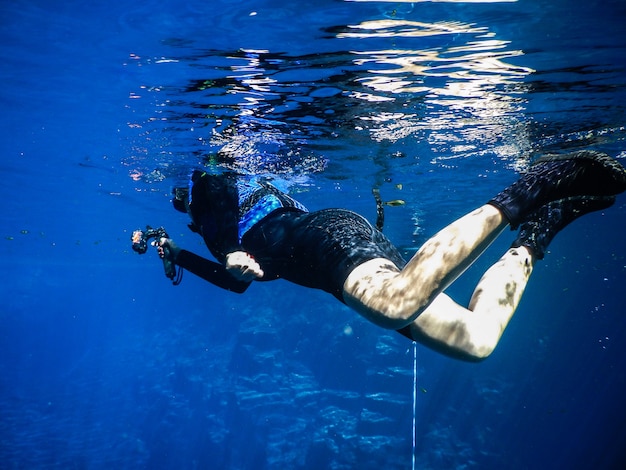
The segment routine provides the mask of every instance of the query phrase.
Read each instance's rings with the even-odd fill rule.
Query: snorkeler
[[[595,151],[580,151],[575,153],[542,156],[514,183],[485,204],[450,224],[432,237],[406,262],[391,242],[362,216],[344,209],[328,209],[310,212],[301,204],[265,181],[231,173],[215,175],[199,171],[192,173],[190,189],[175,188],[174,206],[191,217],[190,229],[202,236],[217,263],[180,248],[169,238],[159,238],[159,256],[220,287],[239,293],[244,292],[253,280],[268,281],[280,278],[305,286],[325,290],[378,326],[398,331],[409,338],[450,356],[468,360],[483,360],[494,350],[519,303],[536,260],[541,259],[554,236],[569,223],[587,213],[607,208],[614,203],[616,195],[626,190],[626,170],[614,159]],[[466,309],[443,292],[501,233],[507,225],[519,230],[518,236],[507,251],[481,278]]]

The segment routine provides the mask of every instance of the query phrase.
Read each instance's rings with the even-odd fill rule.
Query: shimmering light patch
[[[354,25],[348,26],[349,30],[336,36],[339,38],[363,38],[386,37],[423,37],[444,34],[475,33],[487,33],[487,28],[475,28],[470,25],[456,22],[427,23],[403,20],[387,19],[380,20],[366,21],[358,25]]]
[[[418,120],[416,115],[397,113],[379,113],[381,114],[370,116],[364,116],[360,118],[364,121],[372,121],[380,124],[372,130],[372,136],[377,140],[389,139],[390,140],[396,141],[409,136],[418,128],[415,124]],[[385,129],[382,134],[374,129]]]
[[[369,93],[357,92],[355,91],[350,93],[350,97],[374,103],[376,102],[393,101],[395,99],[388,97],[382,96]]]
[[[354,64],[368,70],[356,80],[362,85],[372,90],[371,94],[352,95],[357,98],[364,96],[364,101],[372,101],[371,96],[388,98],[396,96],[399,101],[420,99],[428,109],[428,114],[410,112],[389,114],[386,110],[359,116],[362,121],[370,122],[369,131],[374,140],[394,142],[412,135],[426,134],[428,141],[438,146],[448,138],[451,130],[463,138],[462,142],[455,142],[446,148],[454,154],[471,152],[479,141],[488,141],[496,145],[501,136],[511,133],[507,129],[518,127],[517,116],[522,115],[525,101],[522,81],[534,70],[508,61],[524,55],[522,51],[511,48],[511,42],[498,38],[488,27],[460,22],[444,22],[428,23],[389,17],[348,26],[336,35],[341,39],[359,39],[364,46],[380,43],[380,38],[397,38],[405,48],[352,50]],[[406,48],[407,43],[424,48]]]
[[[506,63],[504,59],[521,56],[522,51],[496,51],[503,48],[508,44],[502,41],[490,40],[472,42],[458,48],[443,50],[391,50],[352,52],[360,57],[354,60],[357,65],[370,65],[378,67],[368,71],[373,75],[360,79],[364,84],[378,91],[398,93],[419,93],[428,92],[446,95],[466,97],[482,97],[484,91],[492,89],[498,85],[513,84],[534,71],[531,69]],[[440,87],[424,86],[424,77],[435,77],[447,79]],[[451,84],[451,80],[461,80],[463,84]],[[468,88],[465,83],[471,84]]]

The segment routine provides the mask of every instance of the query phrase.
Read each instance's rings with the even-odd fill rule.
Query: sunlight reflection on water
[[[150,121],[154,124],[132,123],[153,136],[158,132],[176,136],[176,144],[163,145],[160,159],[171,167],[189,167],[201,161],[252,173],[313,173],[326,170],[329,163],[341,161],[345,154],[360,154],[362,150],[345,151],[351,147],[384,142],[399,144],[421,142],[434,147],[432,163],[439,159],[462,158],[484,151],[485,142],[501,158],[510,159],[523,153],[530,145],[525,139],[524,109],[526,88],[522,82],[534,70],[511,62],[524,54],[486,27],[457,21],[427,22],[385,17],[384,19],[368,20],[352,25],[327,27],[334,49],[339,51],[297,56],[266,49],[242,49],[235,51],[199,50],[187,47],[186,41],[178,41],[171,57],[147,60],[145,64],[200,70],[207,77],[173,85],[153,84],[145,89],[164,96]],[[153,158],[134,155],[135,162]],[[416,164],[412,158],[406,164]]]
[[[479,147],[478,142],[498,142],[499,136],[508,134],[507,129],[519,126],[519,115],[524,109],[524,87],[520,86],[524,78],[534,71],[530,68],[508,63],[508,59],[524,55],[521,50],[508,50],[509,42],[498,39],[485,27],[455,22],[428,23],[402,20],[385,19],[376,21],[367,21],[355,26],[349,26],[337,35],[338,38],[376,39],[393,37],[404,38],[418,38],[450,35],[451,41],[438,42],[425,49],[395,49],[354,51],[356,65],[368,68],[368,75],[359,79],[360,83],[374,91],[371,95],[360,93],[357,97],[361,99],[379,101],[378,95],[422,95],[429,112],[423,115],[412,113],[384,113],[362,117],[363,120],[378,123],[370,129],[374,141],[395,141],[415,135],[421,130],[427,131],[432,142],[438,144],[459,139],[450,135],[450,129],[462,130],[464,140],[449,148],[454,153],[466,153]],[[524,141],[518,139],[514,153],[519,154],[519,146]],[[502,146],[503,156],[509,156],[509,152]]]

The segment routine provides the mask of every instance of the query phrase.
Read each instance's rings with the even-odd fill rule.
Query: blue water
[[[418,346],[415,445],[413,450],[413,350],[407,339],[372,326],[328,295],[279,281],[254,285],[243,297],[218,290],[187,273],[180,287],[171,286],[154,251],[140,257],[130,250],[130,232],[147,224],[164,226],[182,246],[205,255],[206,250],[169,203],[171,187],[184,182],[191,168],[211,164],[273,176],[311,209],[341,205],[375,219],[372,187],[379,187],[384,199],[404,199],[405,205],[387,208],[385,233],[409,255],[432,233],[501,190],[539,153],[589,148],[606,152],[626,163],[626,5],[622,0],[446,2],[155,0],[139,2],[34,0],[0,4],[0,155],[5,209],[0,219],[2,264],[0,324],[0,467],[79,469],[409,469],[413,453],[418,469],[618,469],[626,463],[626,380],[623,363],[626,352],[625,195],[606,211],[589,215],[561,232],[536,270],[521,305],[494,354],[480,365],[457,362]],[[449,291],[465,303],[482,272],[497,259],[514,237],[508,231]]]

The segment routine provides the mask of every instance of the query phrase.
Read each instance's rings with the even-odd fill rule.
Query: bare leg
[[[474,292],[467,309],[456,303],[445,294],[440,294],[417,318],[410,326],[410,332],[414,339],[442,353],[467,360],[478,360],[486,358],[494,350],[519,303],[533,268],[534,260],[528,249],[523,247],[509,249],[500,260],[483,275]]]
[[[491,205],[484,205],[446,227],[426,242],[400,272],[390,261],[383,259],[375,259],[362,264],[352,271],[345,282],[343,295],[345,303],[370,320],[384,328],[399,329],[412,323],[436,297],[456,279],[464,270],[468,268],[505,228],[507,223],[500,211]]]
[[[472,212],[440,231],[424,245],[401,271],[388,260],[374,259],[355,268],[344,283],[343,298],[346,303],[372,322],[387,328],[409,330],[413,338],[445,353],[469,359],[480,359],[488,356],[495,347],[517,307],[532,270],[535,257],[540,259],[553,236],[574,219],[586,213],[608,207],[615,201],[614,196],[626,190],[626,171],[618,162],[603,154],[589,151],[581,151],[566,155],[541,157],[518,181],[501,192],[486,205]],[[510,221],[516,226],[522,224],[518,238],[497,264],[487,271],[477,286],[467,310],[442,293],[482,252],[499,234]]]

